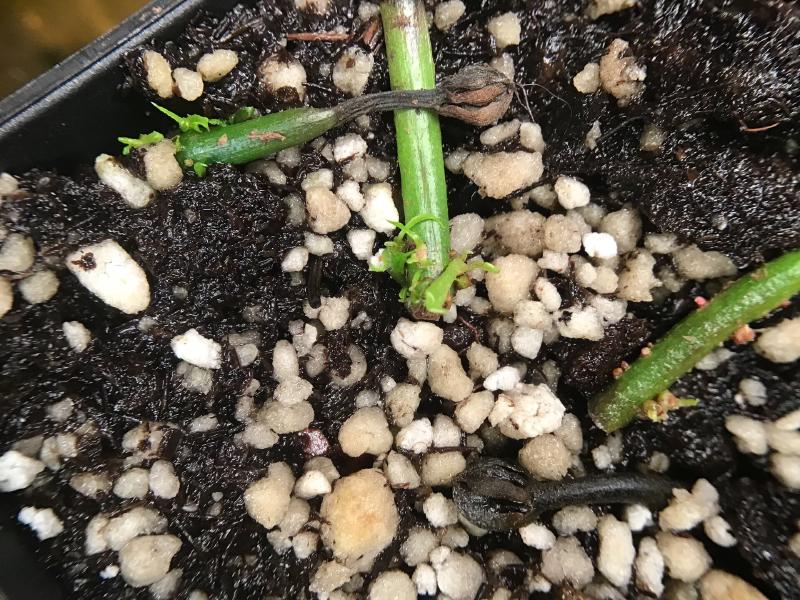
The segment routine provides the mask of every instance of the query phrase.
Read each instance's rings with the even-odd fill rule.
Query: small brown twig
[[[351,37],[351,33],[329,32],[296,32],[287,34],[286,39],[292,41],[314,41],[329,42],[348,41]]]
[[[464,317],[460,316],[459,315],[458,320],[470,330],[476,343],[481,343],[481,336],[478,328],[473,325],[467,321]]]
[[[369,22],[361,37],[362,42],[367,46],[373,50],[376,48],[374,44],[378,35],[382,30],[382,25],[381,20],[377,18],[372,18]]]
[[[736,118],[738,119],[740,126],[740,131],[747,133],[758,133],[770,130],[780,125],[781,121],[779,120],[769,125],[758,127],[749,127],[745,121],[740,117]]]

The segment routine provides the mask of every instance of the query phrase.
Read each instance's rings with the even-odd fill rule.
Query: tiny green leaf
[[[190,131],[199,133],[210,130],[211,126],[223,126],[227,123],[218,119],[211,119],[201,115],[193,114],[182,117],[166,108],[155,103],[151,103],[154,107],[177,123],[180,130],[185,133]]]
[[[164,135],[156,131],[154,131],[148,134],[141,134],[138,138],[122,137],[117,138],[120,143],[124,144],[123,155],[128,156],[133,149],[137,149],[147,145],[158,143],[164,139]]]
[[[413,309],[422,309],[432,314],[445,314],[449,308],[454,287],[464,288],[470,285],[468,273],[479,268],[489,272],[497,272],[497,268],[486,262],[466,262],[467,255],[456,257],[447,263],[444,270],[437,276],[432,278],[429,274],[431,263],[427,256],[427,247],[422,237],[413,230],[416,225],[428,221],[440,221],[436,216],[421,213],[407,223],[391,222],[399,231],[396,237],[385,243],[378,264],[371,265],[371,270],[378,272],[388,272],[401,286],[400,299]]]
[[[251,120],[260,117],[261,115],[260,111],[256,108],[251,106],[245,106],[236,111],[227,121],[228,124],[235,124]]]
[[[208,165],[201,162],[194,162],[192,167],[197,176],[202,178],[206,176]]]

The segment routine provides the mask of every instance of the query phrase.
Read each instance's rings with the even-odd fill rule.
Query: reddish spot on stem
[[[263,132],[251,131],[248,137],[253,140],[264,142],[275,141],[281,141],[285,139],[284,135],[278,132]]]

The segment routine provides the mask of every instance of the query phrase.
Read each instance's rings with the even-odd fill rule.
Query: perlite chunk
[[[152,146],[148,146],[144,154],[144,163],[147,182],[154,190],[163,191],[176,187],[183,179],[183,171],[175,156],[176,150],[175,142],[169,140],[164,140]]]
[[[491,303],[498,312],[509,314],[513,313],[515,307],[519,302],[529,299],[531,287],[538,273],[538,267],[532,259],[526,256],[512,254],[495,260],[494,264],[500,272],[494,273],[488,273],[486,277],[486,285]]]
[[[142,55],[142,62],[147,80],[148,85],[159,97],[164,99],[172,97],[173,93],[173,88],[172,69],[166,58],[161,54],[152,50],[146,50]]]
[[[565,411],[564,406],[546,384],[535,385],[523,384],[511,391],[501,393],[489,418],[491,424],[498,427],[504,435],[513,439],[521,439],[532,438],[545,433],[551,433],[559,428]]]
[[[95,171],[101,181],[122,197],[126,204],[135,209],[143,208],[150,204],[156,196],[156,192],[151,185],[140,179],[119,163],[117,159],[107,154],[100,154],[95,161]]]
[[[442,343],[430,356],[428,362],[428,383],[433,393],[452,402],[460,402],[472,393],[473,383],[464,370],[459,356],[456,352]]]
[[[558,584],[566,581],[579,589],[588,584],[594,578],[594,568],[590,559],[576,538],[572,537],[560,537],[556,542],[553,547],[543,552],[541,572],[551,583]]]
[[[366,407],[358,410],[342,424],[338,437],[343,452],[349,456],[356,457],[366,454],[379,455],[389,451],[393,442],[393,437],[382,409],[375,407]]]
[[[83,247],[69,255],[65,261],[67,267],[78,279],[83,286],[105,303],[127,314],[134,314],[144,310],[150,305],[150,287],[144,271],[116,241],[108,239],[99,243]]]
[[[624,107],[643,93],[645,87],[643,82],[646,76],[646,69],[636,64],[635,58],[623,55],[628,52],[629,43],[616,37],[610,44],[607,53],[600,59],[600,79],[603,89],[616,98],[619,106]]]
[[[600,545],[597,562],[598,569],[613,585],[624,588],[630,581],[635,553],[631,531],[627,523],[619,521],[612,515],[606,515],[600,519],[598,526]]]
[[[350,211],[346,204],[339,199],[335,194],[328,189],[317,186],[306,190],[306,207],[311,228],[316,234],[327,234],[339,230],[347,224],[350,218]]]
[[[564,478],[572,462],[572,456],[561,440],[549,433],[532,438],[519,452],[518,459],[520,464],[533,475],[539,479],[550,480],[560,480]]]
[[[417,600],[417,595],[416,588],[410,577],[402,571],[396,570],[382,572],[373,582],[370,586],[368,600]]]
[[[257,71],[259,79],[270,94],[274,96],[278,94],[280,90],[292,90],[300,101],[305,100],[307,75],[303,65],[295,58],[285,53],[270,55],[262,62]]]
[[[127,583],[134,588],[150,585],[162,579],[169,571],[172,558],[180,550],[182,543],[180,539],[172,535],[149,535],[136,538],[127,543],[119,552],[120,571]]]
[[[711,564],[711,559],[701,542],[693,538],[678,536],[664,532],[659,532],[656,536],[658,547],[662,554],[669,574],[672,578],[689,583],[695,582],[707,572]]]
[[[220,80],[232,71],[237,65],[239,61],[238,55],[235,51],[224,49],[219,49],[203,55],[197,63],[197,71],[202,77],[204,81],[211,82],[215,82]]]
[[[443,330],[432,323],[424,322],[414,322],[401,317],[390,335],[390,339],[394,349],[407,359],[418,359],[425,358],[436,350],[442,344],[443,336]]]
[[[481,194],[490,198],[501,199],[530,186],[539,181],[543,172],[542,155],[537,152],[501,152],[492,154],[471,153],[465,160],[463,164],[463,173],[478,186]]]
[[[762,356],[775,363],[790,363],[800,359],[800,318],[786,319],[775,326],[767,329],[759,336],[755,343],[755,349]]]
[[[173,337],[170,343],[172,349],[176,357],[200,368],[213,369],[219,369],[221,366],[221,346],[216,342],[203,336],[195,329],[190,329],[183,334]]]
[[[295,478],[289,466],[283,462],[270,464],[267,476],[254,482],[245,490],[244,497],[245,508],[250,516],[267,529],[275,528],[281,521],[289,506],[291,493],[295,483]]]
[[[508,12],[491,19],[487,26],[488,31],[494,38],[498,48],[501,49],[513,45],[519,45],[521,36],[521,27],[519,19],[515,13]]]
[[[393,541],[399,522],[399,516],[394,500],[394,496],[384,476],[378,470],[366,469],[337,481],[332,492],[325,496],[321,506],[320,515],[324,521],[321,531],[324,543],[332,552],[334,557],[348,565],[369,563],[385,548]]]
[[[10,492],[20,490],[26,488],[33,482],[37,475],[45,469],[45,465],[39,461],[24,455],[16,450],[11,450],[0,456],[0,492]]]
[[[371,53],[366,52],[360,48],[354,46],[347,49],[336,62],[333,69],[333,81],[335,86],[342,91],[352,96],[359,96],[365,92],[374,64],[374,58]]]

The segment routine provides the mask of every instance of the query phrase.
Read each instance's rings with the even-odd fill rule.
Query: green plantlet
[[[208,167],[207,163],[198,162],[194,162],[192,167],[197,176],[202,178],[206,175]]]
[[[261,116],[261,112],[257,108],[250,106],[245,106],[236,111],[227,121],[227,124],[236,124],[255,119]]]
[[[414,231],[414,227],[424,222],[440,220],[436,217],[428,214],[414,216],[407,224],[392,222],[399,230],[399,234],[385,244],[379,263],[371,266],[371,270],[378,272],[386,272],[402,286],[399,297],[416,315],[438,315],[445,314],[451,305],[453,287],[463,289],[471,284],[468,274],[471,270],[480,269],[490,272],[498,272],[495,266],[485,262],[467,262],[467,256],[463,255],[451,259],[441,273],[434,277],[429,275],[432,264],[428,256],[428,249],[422,236]]]
[[[194,132],[199,133],[210,130],[212,126],[224,126],[227,122],[217,119],[213,119],[197,114],[193,114],[182,117],[164,107],[155,103],[151,103],[154,107],[177,123],[180,130],[185,133],[190,132]]]
[[[642,405],[641,412],[643,417],[657,423],[667,421],[669,417],[670,412],[683,408],[694,407],[699,405],[699,400],[694,398],[679,398],[669,391],[665,391],[660,394],[654,399],[648,400]]]
[[[147,134],[141,134],[138,138],[122,137],[117,138],[119,142],[125,145],[123,149],[123,155],[128,156],[133,149],[137,149],[149,145],[155,144],[163,140],[165,136],[161,132],[154,131]]]

